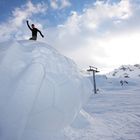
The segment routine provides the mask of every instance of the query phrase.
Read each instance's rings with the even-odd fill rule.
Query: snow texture
[[[96,76],[97,83],[97,87],[99,90],[98,94],[95,94],[91,96],[88,102],[80,112],[76,119],[73,121],[72,125],[66,128],[65,129],[63,133],[64,133],[66,137],[65,140],[140,140],[140,79],[129,78],[129,82],[128,84],[120,85],[119,80],[121,79],[117,78],[108,78],[104,75],[98,75],[100,76]]]
[[[96,81],[98,92],[98,94],[91,94],[92,86],[88,79],[92,81],[92,77],[82,77],[73,61],[63,56],[54,49],[48,45],[43,43],[31,41],[8,41],[6,42],[0,43],[0,140],[139,140],[140,138],[140,70],[140,64],[133,65],[124,65],[106,75],[96,75]],[[89,99],[87,103],[85,102]]]
[[[91,93],[91,85],[90,81],[82,76],[74,62],[61,54],[53,48],[47,44],[36,41],[27,41],[24,40],[20,41],[16,41],[11,40],[0,43],[0,140],[46,140],[50,138],[53,134],[69,125],[73,121],[83,105],[84,105]]]

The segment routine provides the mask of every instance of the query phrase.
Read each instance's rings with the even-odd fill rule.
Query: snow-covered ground
[[[140,65],[128,66],[123,66],[106,75],[99,75],[96,77],[97,81],[98,94],[92,94],[89,99],[92,90],[89,77],[84,77],[79,70],[73,61],[62,55],[52,47],[44,43],[31,41],[8,41],[6,42],[0,43],[0,140],[140,140]]]
[[[140,138],[140,80],[137,79],[137,84],[136,85],[132,85],[130,84],[121,86],[118,79],[109,79],[105,80],[105,77],[100,76],[99,80],[96,81],[100,82],[98,88],[100,89],[100,93],[96,94],[93,94],[89,101],[82,111],[80,113],[76,120],[73,122],[72,126],[66,129],[65,131],[70,140],[139,140]],[[104,87],[101,85],[105,85]]]

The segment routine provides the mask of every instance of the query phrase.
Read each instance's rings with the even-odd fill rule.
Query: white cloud
[[[105,71],[117,66],[128,62],[133,63],[137,63],[138,60],[140,60],[138,52],[139,52],[139,48],[140,44],[139,40],[140,32],[139,22],[140,16],[139,17],[140,7],[133,2],[135,1],[123,0],[119,1],[121,2],[110,4],[108,0],[108,2],[98,1],[92,5],[84,9],[82,13],[79,13],[75,11],[72,11],[70,16],[67,19],[64,24],[58,26],[53,28],[48,28],[44,32],[47,36],[47,42],[58,49],[62,53],[67,56],[75,60],[80,67],[85,68],[89,66],[89,65],[93,65],[100,68],[101,70]],[[35,4],[28,2],[23,6],[14,10],[12,18],[9,19],[7,23],[0,24],[1,35],[0,33],[0,40],[3,40],[3,38],[11,38],[12,35],[14,39],[15,38],[27,38],[28,29],[23,23],[25,24],[25,20],[39,13],[45,13],[48,7],[43,3]],[[59,9],[64,8],[70,5],[69,1],[65,0],[50,0],[55,4],[50,6],[55,9]],[[130,55],[131,57],[130,62],[128,59]],[[127,54],[124,53],[127,49]],[[41,29],[41,24],[38,24],[40,27]],[[134,47],[135,51],[132,51]],[[135,57],[136,55],[138,59]]]
[[[49,43],[56,47],[65,55],[70,57],[76,61],[79,66],[84,68],[90,65],[94,65],[98,67],[105,72],[105,71],[110,69],[116,66],[129,62],[137,63],[135,56],[136,50],[132,56],[131,62],[127,59],[129,55],[131,55],[133,48],[132,44],[135,44],[135,49],[137,50],[140,45],[139,39],[135,40],[134,39],[137,33],[140,29],[133,33],[131,37],[126,37],[131,33],[133,29],[130,29],[132,20],[135,16],[135,11],[133,5],[133,3],[128,0],[121,0],[120,2],[111,4],[108,2],[98,1],[91,6],[85,8],[81,14],[75,11],[71,12],[71,14],[63,25],[59,25],[58,28],[53,31],[52,30],[49,32],[50,38],[48,38]],[[126,45],[127,46],[132,49],[128,49],[128,53],[125,59],[122,57],[125,57],[125,52],[127,49]],[[119,37],[121,34],[125,34],[123,36]],[[119,53],[121,58],[118,59]],[[120,54],[118,51],[122,51]],[[136,43],[134,43],[137,42],[137,46]],[[139,10],[140,12],[140,7]],[[55,37],[55,42],[54,40]]]
[[[50,2],[50,6],[55,10],[60,10],[68,7],[72,5],[71,4],[69,0],[51,0]]]
[[[47,5],[43,3],[34,4],[30,1],[27,2],[27,3],[19,8],[16,8],[12,13],[12,17],[10,17],[8,21],[6,23],[0,24],[0,31],[1,29],[0,39],[3,40],[9,38],[13,38],[18,35],[23,34],[24,30],[26,30],[26,28],[24,28],[23,24],[25,24],[25,21],[29,18],[36,14],[41,13],[45,13],[47,10]]]
[[[71,6],[71,4],[69,0],[62,0],[61,3],[62,1],[61,6],[61,8],[63,8]]]
[[[83,14],[78,15],[77,17],[78,21],[76,21],[79,25],[80,26],[86,28],[92,29],[96,29],[104,20],[111,20],[115,21],[116,19],[119,20],[124,20],[130,17],[132,14],[131,8],[129,0],[122,0],[118,3],[112,4],[106,3],[99,1],[97,1],[94,5],[89,8],[84,9]],[[72,17],[76,15],[75,14],[71,15],[70,19],[68,19],[68,23],[69,21],[70,20],[76,20]],[[73,22],[75,21],[70,21]]]
[[[132,13],[131,11],[131,7],[130,0],[122,0],[118,3],[110,4],[109,2],[103,3],[105,2],[97,1],[95,4],[96,8],[93,10],[96,10],[97,14],[100,14],[101,18],[115,18],[122,19],[126,19],[130,17]]]
[[[100,45],[104,47],[107,55],[107,57],[103,60],[102,61],[107,64],[110,69],[116,67],[117,67],[123,64],[133,64],[140,63],[140,54],[139,56],[140,48],[140,42],[139,38],[140,34],[140,28],[137,32],[133,31],[134,32],[130,31],[120,34],[117,34],[113,36],[108,36],[104,39],[101,40]]]
[[[91,7],[84,9],[82,14],[78,14],[76,11],[72,11],[70,17],[68,17],[67,21],[62,25],[61,26],[60,32],[60,36],[63,37],[68,34],[72,33],[73,34],[77,34],[77,32],[95,33],[93,32],[97,30],[98,30],[99,27],[102,28],[101,25],[102,24],[106,22],[115,23],[115,24],[119,23],[124,20],[126,20],[131,17],[132,13],[132,12],[129,0],[122,0],[118,3],[112,4],[101,2],[103,1],[98,1],[91,6]],[[108,26],[107,24],[106,26]]]
[[[13,24],[14,24],[18,26],[20,26],[22,24],[23,20],[24,20],[32,16],[33,14],[42,13],[46,12],[47,8],[47,5],[43,3],[39,3],[35,5],[30,1],[29,1],[26,3],[27,4],[19,8],[17,8],[12,12],[13,14],[13,18],[12,16],[13,20],[12,19]]]
[[[50,5],[53,9],[58,9],[58,5],[57,0],[51,0]]]

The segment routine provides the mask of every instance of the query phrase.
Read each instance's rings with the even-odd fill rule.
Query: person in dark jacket
[[[44,37],[44,36],[41,32],[41,31],[34,27],[36,26],[33,24],[32,24],[30,28],[29,21],[27,19],[26,23],[27,21],[27,26],[28,26],[32,33],[32,38],[31,36],[30,40],[37,40],[37,33],[39,32],[42,37]]]

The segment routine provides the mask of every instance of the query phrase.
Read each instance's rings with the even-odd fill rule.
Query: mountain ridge
[[[140,78],[140,64],[136,64],[132,65],[123,65],[116,69],[115,69],[112,71],[106,74],[107,77],[110,78]]]

